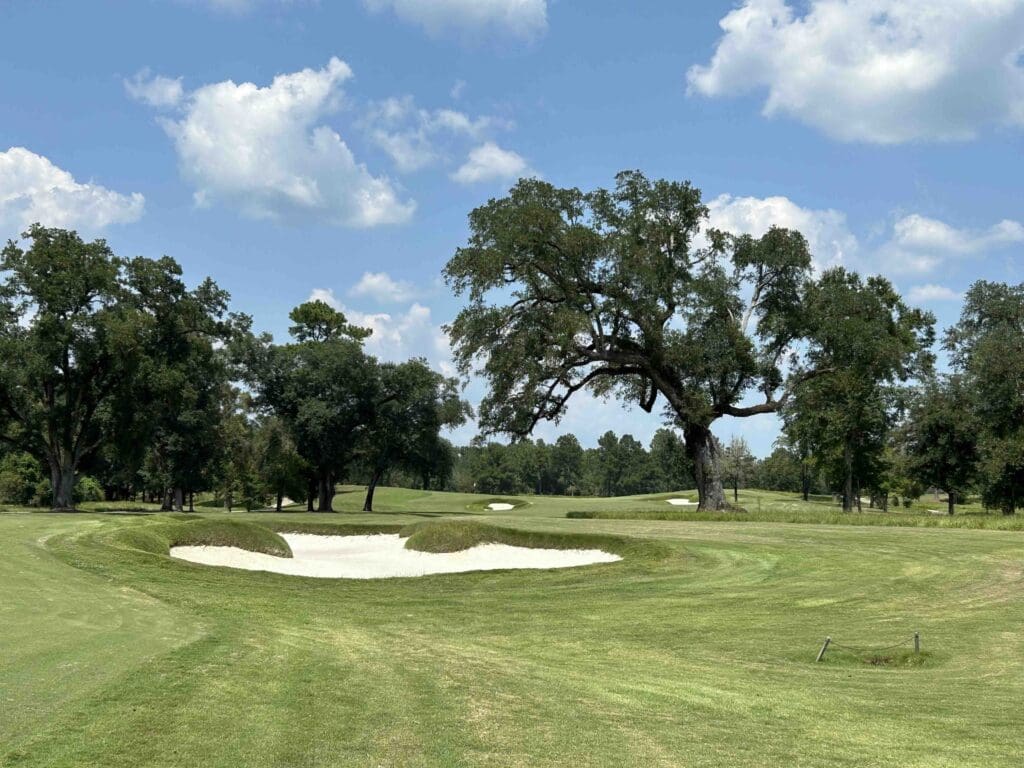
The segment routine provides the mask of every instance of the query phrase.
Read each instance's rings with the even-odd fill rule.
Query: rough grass
[[[443,521],[419,523],[405,527],[401,532],[407,539],[405,545],[407,549],[425,552],[440,553],[458,552],[482,544],[493,543],[532,548],[557,549],[598,549],[625,556],[635,555],[648,559],[665,556],[666,549],[654,542],[647,542],[621,537],[587,534],[559,533],[526,530],[464,520]]]
[[[583,510],[570,510],[565,514],[568,519],[639,520],[783,523],[837,525],[903,527],[979,529],[1024,531],[1024,516],[993,514],[960,514],[952,516],[914,513],[885,513],[878,511],[852,512],[764,508],[760,511],[731,509],[720,512],[711,512],[681,507],[667,509],[632,509],[628,508]]]
[[[143,527],[134,527],[118,532],[114,543],[153,554],[167,555],[172,546],[229,546],[285,558],[293,557],[291,550],[285,539],[269,528],[249,521],[226,519],[207,519],[194,515],[168,515],[153,519],[161,522]]]

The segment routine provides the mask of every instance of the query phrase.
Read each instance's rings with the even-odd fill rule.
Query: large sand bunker
[[[489,510],[496,511],[507,511],[515,509],[515,504],[496,502],[487,505]]]
[[[404,549],[405,540],[396,534],[349,536],[328,536],[305,534],[281,534],[292,550],[293,558],[282,558],[232,547],[202,546],[172,547],[171,557],[202,564],[309,577],[363,579],[420,576],[431,574],[504,569],[541,569],[562,568],[619,561],[622,557],[599,550],[571,550],[527,548],[492,543],[480,545],[455,553],[427,553]]]

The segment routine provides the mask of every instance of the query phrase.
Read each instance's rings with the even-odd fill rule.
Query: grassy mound
[[[656,560],[666,556],[669,549],[659,543],[632,538],[597,534],[556,533],[525,530],[494,525],[474,521],[454,520],[418,523],[408,526],[402,530],[402,535],[408,537],[405,546],[409,550],[437,553],[459,552],[480,544],[495,543],[532,548],[557,549],[598,549],[625,557],[647,560]]]
[[[154,554],[167,555],[172,546],[232,546],[250,551],[288,558],[292,557],[291,549],[282,537],[268,528],[254,523],[237,520],[213,520],[180,515],[175,517],[167,516],[158,523],[133,527],[117,532],[116,541],[120,545]]]
[[[404,548],[417,551],[436,553],[446,553],[462,551],[480,544],[496,542],[499,534],[494,526],[489,526],[473,521],[456,520],[412,525],[403,530],[403,535],[408,536]]]

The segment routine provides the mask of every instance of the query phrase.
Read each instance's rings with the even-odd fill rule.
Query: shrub
[[[76,502],[92,502],[104,500],[104,493],[102,487],[96,479],[87,475],[81,475],[76,482],[74,490],[74,497]]]
[[[15,452],[5,455],[0,461],[0,502],[9,504],[22,505],[36,504],[45,499],[49,486],[38,461],[27,453]]]

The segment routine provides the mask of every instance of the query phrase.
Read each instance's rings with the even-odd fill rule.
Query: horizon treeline
[[[474,415],[456,380],[436,372],[421,358],[386,363],[365,352],[369,333],[323,302],[310,301],[292,309],[288,340],[253,331],[251,317],[228,309],[229,295],[209,279],[189,289],[174,259],[118,258],[102,239],[86,243],[74,232],[35,225],[23,236],[26,246],[10,240],[0,256],[0,503],[72,509],[79,500],[144,501],[183,511],[202,493],[229,508],[280,507],[286,498],[305,502],[308,510],[331,511],[336,483],[366,484],[365,510],[372,510],[374,489],[381,483],[492,494],[552,494],[609,496],[701,490],[700,472],[714,471],[720,492],[755,487],[803,494],[835,494],[849,511],[866,499],[883,510],[934,487],[947,493],[950,513],[969,494],[978,495],[985,506],[1013,514],[1024,498],[1024,286],[979,281],[966,293],[960,320],[940,338],[953,369],[938,375],[930,365],[933,318],[905,307],[887,281],[839,271],[826,273],[810,296],[829,363],[794,383],[792,395],[769,405],[782,417],[783,432],[771,455],[757,460],[739,437],[726,443],[669,418],[646,447],[630,435],[607,432],[588,449],[569,433],[551,443],[523,438],[508,444],[480,439],[456,448],[442,436]],[[519,410],[504,412],[492,393],[487,403],[491,420],[520,426]],[[687,348],[714,357],[719,338],[689,339]],[[891,322],[881,300],[915,319],[905,329]],[[493,369],[488,378],[508,386],[522,371]],[[508,357],[507,364],[530,365],[528,354]],[[539,419],[557,415],[563,404],[537,413]],[[880,344],[877,329],[886,327],[892,339]],[[651,391],[627,389],[651,403]],[[481,297],[473,310],[488,319]],[[909,369],[907,348],[918,362]],[[799,303],[788,311],[799,320]]]

